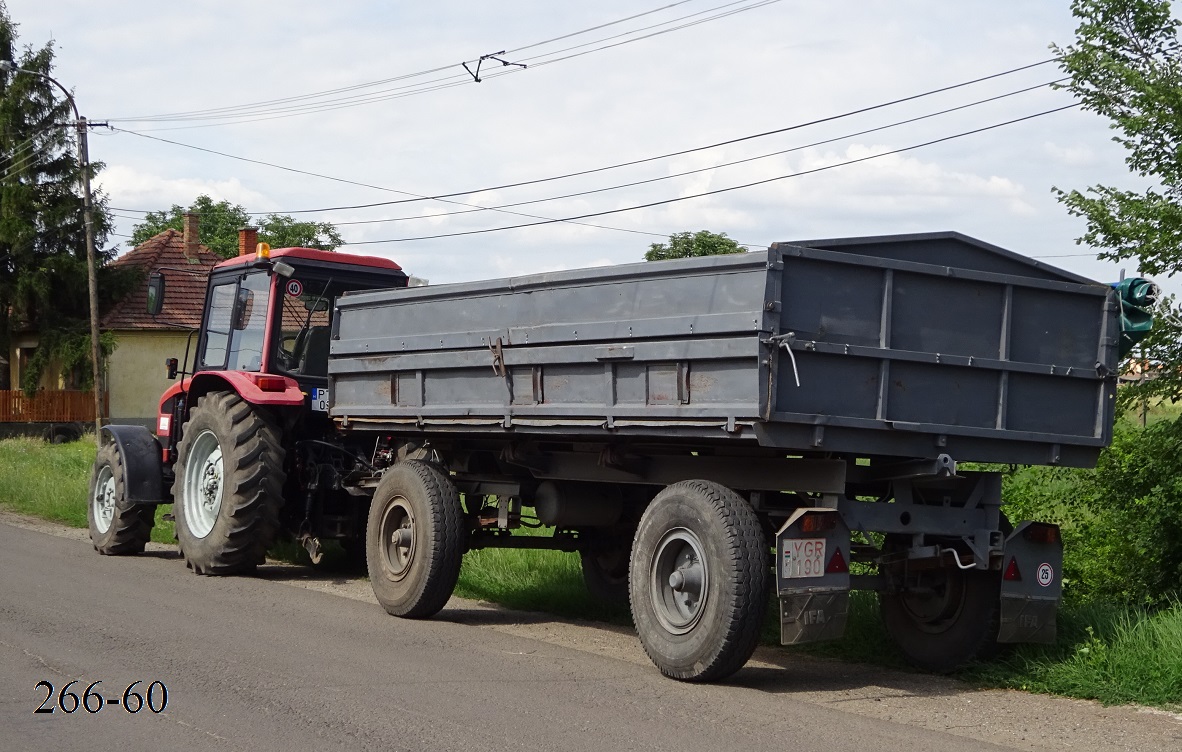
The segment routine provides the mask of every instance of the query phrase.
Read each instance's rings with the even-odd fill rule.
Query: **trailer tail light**
[[[819,513],[806,515],[800,522],[802,532],[813,533],[832,531],[837,527],[837,518],[836,514],[828,513]]]
[[[276,376],[257,376],[254,381],[260,390],[268,392],[282,392],[286,390],[287,386],[287,382],[285,378]]]
[[[1023,534],[1026,540],[1033,543],[1048,544],[1057,544],[1061,542],[1060,528],[1056,525],[1043,523],[1031,523],[1025,530]]]
[[[1021,581],[1022,577],[1018,566],[1016,557],[1012,557],[1003,574],[1003,579],[1006,581]]]
[[[840,548],[838,548],[830,560],[825,570],[826,574],[844,574],[850,571]]]

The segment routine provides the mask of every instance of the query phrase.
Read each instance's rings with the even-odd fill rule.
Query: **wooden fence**
[[[30,398],[21,391],[0,390],[0,423],[13,422],[94,422],[94,392],[86,391],[40,391]]]

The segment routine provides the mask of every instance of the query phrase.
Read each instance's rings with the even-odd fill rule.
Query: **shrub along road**
[[[172,547],[156,544],[143,557],[113,558],[96,556],[82,531],[0,512],[0,726],[13,749],[117,748],[129,752],[167,747],[196,750],[465,749],[674,750],[795,747],[833,750],[967,750],[1000,749],[1174,750],[1182,746],[1182,717],[1015,692],[974,690],[951,680],[761,651],[753,662],[724,686],[685,685],[664,679],[649,665],[634,637],[623,628],[563,622],[453,599],[439,617],[422,623],[389,618],[377,607],[364,580],[334,579],[304,567],[268,565],[255,578],[202,578],[188,572]],[[34,714],[47,691],[35,685],[47,680],[57,694],[72,679],[78,696],[96,679],[103,697],[115,700],[135,680],[163,682],[170,694],[165,711],[130,714],[118,703],[96,712]]]

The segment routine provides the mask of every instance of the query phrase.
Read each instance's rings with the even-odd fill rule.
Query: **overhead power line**
[[[422,236],[363,241],[346,242],[342,245],[365,245],[439,239],[497,232],[587,219],[660,206],[753,187],[783,180],[821,172],[884,157],[907,152],[1010,125],[1058,112],[1079,107],[1078,102],[1041,112],[913,145],[828,165],[720,189],[614,209],[583,214],[564,218],[507,226]]]
[[[220,156],[289,172],[371,189],[408,196],[404,199],[316,208],[254,213],[304,214],[370,208],[425,201],[438,201],[457,204],[483,210],[487,208],[448,200],[460,196],[532,185],[618,169],[689,154],[797,130],[854,116],[965,87],[1041,66],[1053,62],[1055,57],[1023,66],[872,105],[776,129],[676,151],[548,177],[433,195],[424,195],[337,177],[249,158],[152,135],[138,131],[112,127],[112,130]],[[145,212],[149,210],[125,209],[120,211]]]
[[[453,211],[393,218],[334,222],[336,226],[386,223],[423,220],[511,208],[590,195],[659,182],[792,153],[902,126],[1044,88],[1066,80],[1062,78],[1056,80],[957,106],[875,127],[751,157],[724,162],[700,168],[678,172],[647,179],[559,195],[504,204]]]
[[[468,73],[460,72],[416,83],[368,92],[377,87],[461,68],[462,63],[454,63],[375,81],[313,93],[251,103],[165,114],[106,118],[116,122],[168,122],[214,120],[231,120],[230,124],[287,117],[366,104],[473,83]],[[543,61],[529,64],[534,67],[649,38],[768,5],[780,0],[733,0],[705,10],[560,50],[542,53],[526,59]],[[683,5],[692,0],[684,0],[607,23],[519,47],[503,54],[511,54],[595,31]],[[557,58],[552,56],[594,45],[604,46]],[[633,36],[654,29],[660,30],[608,45],[602,43],[624,37]],[[512,69],[486,74],[484,79],[515,72],[521,69]]]

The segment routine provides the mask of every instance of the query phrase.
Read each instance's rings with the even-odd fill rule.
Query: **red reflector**
[[[1007,581],[1021,581],[1022,577],[1015,558],[1011,558],[1002,578]]]
[[[828,514],[810,514],[803,517],[800,522],[802,532],[822,532],[835,529],[837,521],[835,514],[830,513]]]
[[[287,384],[285,379],[281,377],[267,376],[261,376],[256,378],[256,384],[262,391],[277,392],[285,391]]]
[[[1055,544],[1059,543],[1061,539],[1059,527],[1057,525],[1036,523],[1028,526],[1024,532],[1024,537],[1031,542],[1045,544]]]
[[[826,568],[826,574],[844,573],[848,573],[848,566],[839,547],[832,557]]]

